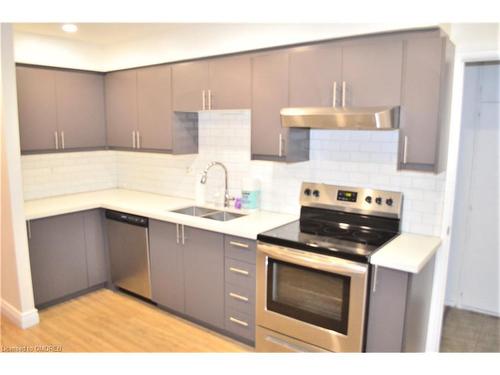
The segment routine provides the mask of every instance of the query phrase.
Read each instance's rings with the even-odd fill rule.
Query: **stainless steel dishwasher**
[[[148,218],[138,216],[110,210],[106,210],[105,216],[106,216],[108,240],[110,260],[111,278],[114,285],[125,290],[151,300],[150,262],[148,232]]]

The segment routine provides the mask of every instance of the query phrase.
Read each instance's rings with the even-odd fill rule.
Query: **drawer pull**
[[[230,241],[230,244],[237,247],[244,248],[249,248],[249,245],[244,243],[234,241]]]
[[[245,270],[244,270],[237,268],[231,267],[228,269],[232,272],[237,273],[248,276],[249,274],[249,272]]]
[[[235,323],[245,327],[248,327],[248,323],[232,317],[230,317],[229,320]]]
[[[247,302],[250,300],[248,298],[235,293],[230,292],[229,295],[231,297],[235,299],[236,299]]]

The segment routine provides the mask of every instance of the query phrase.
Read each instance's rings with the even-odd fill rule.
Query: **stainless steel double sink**
[[[190,206],[172,211],[170,212],[178,213],[191,216],[200,217],[213,220],[222,221],[227,221],[235,219],[246,215],[224,211],[219,210],[210,208],[195,206]]]

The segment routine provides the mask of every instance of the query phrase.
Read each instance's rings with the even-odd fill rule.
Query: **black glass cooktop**
[[[300,220],[299,220],[258,235],[257,240],[264,242],[319,253],[326,254],[359,261],[367,262],[370,256],[384,244],[399,234],[399,220],[397,219],[370,216],[316,208],[302,207]]]

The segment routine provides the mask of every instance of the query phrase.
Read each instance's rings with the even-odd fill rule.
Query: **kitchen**
[[[284,43],[271,49],[251,49],[228,56],[207,56],[200,59],[131,69],[91,72],[20,61],[16,62],[24,209],[35,304],[43,324],[43,313],[109,288],[115,294],[153,302],[154,307],[261,352],[289,351],[376,352],[426,351],[433,281],[434,257],[441,243],[446,177],[446,163],[454,47],[445,31],[437,26],[299,43]],[[301,291],[294,281],[310,282],[310,293],[336,303],[335,311],[315,301],[308,306],[291,306],[294,296],[286,296],[286,288]],[[364,270],[359,281],[352,274],[311,271],[320,269],[318,263],[333,263],[332,258]],[[307,273],[299,262],[295,268],[278,267],[293,241],[291,254],[314,262]],[[377,237],[389,233],[381,243],[364,240],[345,240],[346,226]],[[341,238],[302,228],[318,224],[327,232],[336,226],[344,231]],[[277,295],[289,300],[288,306],[271,307]],[[19,25],[18,33],[25,38],[30,25]],[[288,281],[271,280],[279,275],[296,275]],[[290,115],[283,108],[307,107]],[[269,249],[269,242],[278,246],[278,254]],[[306,110],[314,107],[323,108],[313,113]],[[284,291],[268,289],[283,285]],[[329,288],[316,290],[324,282]],[[324,244],[325,237],[335,243]],[[188,347],[179,351],[198,351]],[[286,316],[277,322],[276,315]]]

